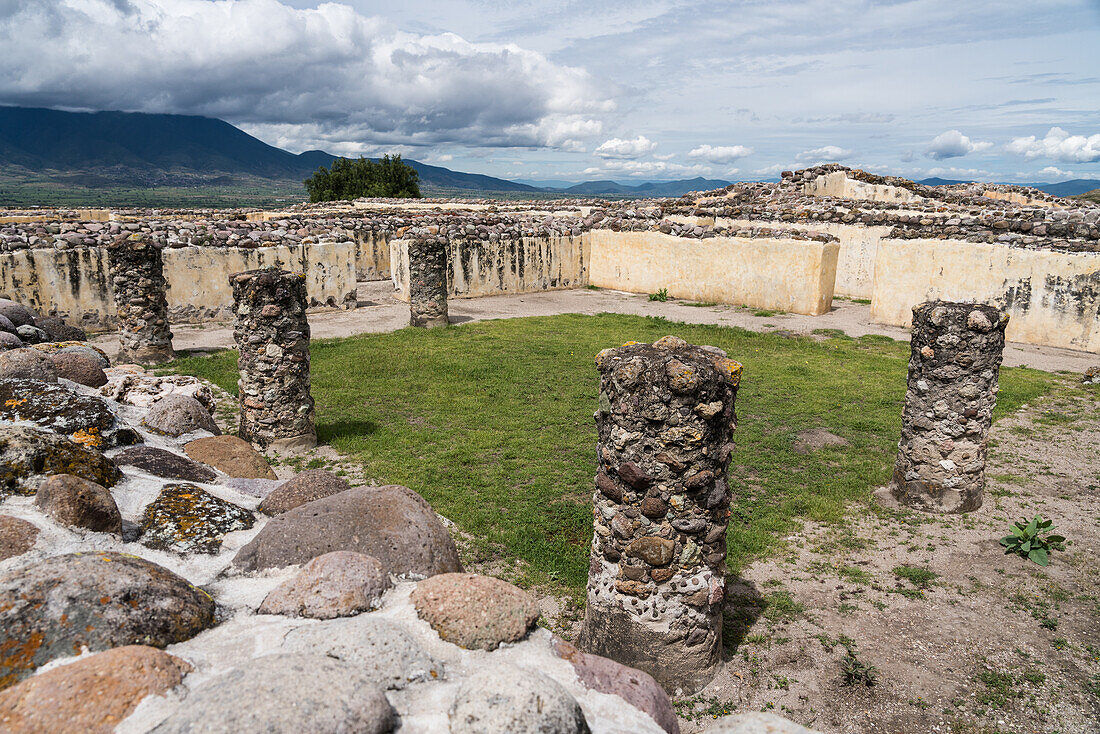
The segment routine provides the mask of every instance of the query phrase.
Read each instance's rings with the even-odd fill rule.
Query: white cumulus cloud
[[[800,161],[816,161],[833,162],[843,160],[851,156],[854,152],[849,149],[844,149],[834,145],[827,145],[822,147],[804,151],[796,155],[796,159]]]
[[[688,157],[702,159],[717,164],[727,164],[753,154],[753,149],[742,145],[726,146],[712,146],[708,144],[703,144],[693,149],[688,153]]]
[[[602,158],[629,159],[641,157],[655,149],[657,144],[644,136],[640,135],[631,140],[616,138],[610,139],[601,144],[595,149],[594,154]]]
[[[942,160],[955,157],[961,157],[973,153],[985,151],[993,147],[993,142],[973,141],[958,130],[953,129],[944,132],[934,138],[925,152],[928,157],[937,160]]]
[[[325,3],[301,10],[278,0],[22,0],[0,4],[0,103],[35,106],[198,114],[220,117],[255,130],[273,131],[284,145],[297,149],[333,144],[370,145],[466,143],[484,146],[507,146],[581,148],[583,138],[601,133],[601,116],[614,110],[614,103],[585,70],[549,61],[544,55],[509,43],[474,43],[452,33],[429,35],[403,32],[381,19],[363,15],[348,5]]]
[[[1038,139],[1034,136],[1020,137],[1014,138],[1005,148],[1008,152],[1023,155],[1026,159],[1048,158],[1067,163],[1093,162],[1100,160],[1100,133],[1089,136],[1071,135],[1062,128],[1052,127],[1043,139]]]

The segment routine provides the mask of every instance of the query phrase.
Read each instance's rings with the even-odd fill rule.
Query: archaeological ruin
[[[161,250],[155,241],[136,235],[117,240],[107,247],[110,279],[113,292],[120,342],[120,358],[126,361],[147,364],[166,362],[173,358],[172,335],[168,321],[168,308]]]

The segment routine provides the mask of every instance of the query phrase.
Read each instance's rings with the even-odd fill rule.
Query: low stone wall
[[[835,285],[839,245],[835,242],[762,238],[716,237],[701,239],[680,238],[658,232],[619,232],[596,230],[591,233],[591,261],[589,283],[596,286],[641,293],[652,293],[666,287],[670,296],[701,301],[711,301],[811,315],[826,313],[830,309]]]
[[[227,319],[233,316],[233,299],[227,276],[233,273],[266,267],[280,267],[304,273],[311,307],[354,308],[356,301],[355,242],[340,242],[288,245],[254,248],[181,247],[164,250],[164,275],[168,285],[169,318],[172,323],[198,323],[212,319]],[[14,299],[42,313],[55,314],[87,330],[105,330],[115,326],[115,307],[107,275],[107,262],[104,249],[99,247],[80,247],[68,250],[34,249],[0,253],[0,294]]]
[[[1100,353],[1100,259],[1093,253],[1029,250],[1002,245],[946,240],[906,240],[884,239],[879,243],[870,316],[874,322],[909,327],[913,305],[932,300],[964,301],[991,305],[1005,310],[1010,316],[1006,334],[1007,340]]]
[[[454,236],[447,241],[448,281],[449,296],[470,297],[578,288],[587,284],[589,252],[587,234],[574,235],[547,235],[487,240]],[[408,239],[397,239],[390,242],[391,274],[397,297],[402,300],[408,300]]]
[[[880,184],[869,183],[849,178],[843,170],[815,177],[803,185],[803,192],[811,196],[828,197],[889,203],[906,203],[923,201],[923,197],[903,188]]]

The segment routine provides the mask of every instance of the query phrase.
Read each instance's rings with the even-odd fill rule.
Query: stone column
[[[598,468],[594,498],[594,535],[590,563],[586,613],[578,646],[649,673],[669,692],[695,693],[710,681],[720,664],[726,542],[730,498],[726,478],[736,420],[733,406],[742,367],[717,348],[694,346],[668,335],[653,344],[631,344],[601,352],[596,360],[601,377],[598,413]]]
[[[237,273],[229,277],[235,304],[234,336],[240,352],[239,361],[240,437],[262,447],[285,451],[311,448],[317,443],[314,419],[314,403],[310,391],[310,329],[306,316],[307,298],[304,275],[272,268]]]
[[[167,287],[163,272],[162,250],[152,239],[138,233],[116,240],[107,247],[108,263],[116,309],[120,342],[120,349],[117,361],[150,364],[162,363],[173,359],[172,334],[168,322]]]
[[[448,295],[447,272],[446,239],[443,235],[429,235],[408,238],[410,326],[431,328],[449,325],[447,299]]]
[[[976,509],[982,505],[987,436],[996,399],[998,375],[1005,339],[1008,315],[991,306],[934,301],[914,306],[907,392],[892,491],[895,498],[905,505],[930,512],[959,513]]]

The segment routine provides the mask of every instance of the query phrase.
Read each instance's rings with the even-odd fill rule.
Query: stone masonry
[[[446,239],[442,236],[431,235],[424,237],[410,238],[408,247],[409,281],[410,326],[430,328],[449,325],[447,298],[448,294],[447,272]]]
[[[273,268],[238,273],[230,276],[235,306],[234,335],[240,354],[239,358],[240,436],[263,448],[290,450],[309,448],[315,445],[314,404],[310,391],[310,329],[306,316],[307,301],[304,276]]]
[[[992,306],[934,301],[914,306],[908,385],[892,492],[905,505],[930,512],[957,513],[973,511],[982,505],[987,438],[995,402],[1008,316]]]
[[[598,468],[594,498],[594,531],[585,617],[579,647],[650,673],[667,691],[692,693],[707,685],[720,665],[722,608],[730,496],[726,476],[736,422],[734,403],[742,367],[717,348],[694,346],[669,335],[651,345],[633,343],[600,352],[596,360],[601,379],[598,413]]]
[[[152,239],[137,234],[116,239],[107,249],[110,275],[117,315],[120,342],[119,361],[153,365],[173,359],[172,336],[168,321],[168,308],[161,250]]]

